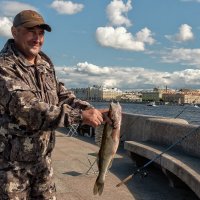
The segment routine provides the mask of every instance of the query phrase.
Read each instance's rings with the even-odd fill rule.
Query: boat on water
[[[153,101],[154,102],[150,102],[146,105],[148,106],[152,106],[156,107],[157,106],[155,102]]]
[[[193,106],[196,108],[200,108],[198,105],[194,104]]]

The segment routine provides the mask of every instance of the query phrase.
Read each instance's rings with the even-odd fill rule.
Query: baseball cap
[[[39,26],[45,30],[49,32],[51,32],[51,27],[47,24],[45,22],[43,18],[40,14],[35,11],[31,10],[24,10],[22,11],[16,15],[13,21],[13,25],[14,27],[21,26],[25,27],[26,28],[30,28],[35,26]]]

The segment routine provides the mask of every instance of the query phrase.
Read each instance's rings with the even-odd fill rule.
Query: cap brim
[[[51,28],[48,24],[41,24],[37,22],[27,22],[21,25],[26,28],[29,28],[33,27],[38,26],[45,30],[49,32],[51,32],[52,29]]]

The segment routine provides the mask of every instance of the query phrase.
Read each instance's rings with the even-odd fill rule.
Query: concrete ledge
[[[155,160],[155,163],[159,164],[161,167],[167,170],[175,175],[179,178],[194,191],[199,198],[200,198],[200,160],[197,158],[183,154],[180,153],[182,152],[174,151],[170,150],[169,152],[163,154],[161,158]],[[149,142],[148,142],[147,142],[125,141],[124,146],[124,148],[130,152],[132,152],[150,160],[154,158],[158,155],[162,153],[166,148],[162,146],[155,145]]]
[[[133,114],[123,113],[122,122],[121,133],[123,141],[136,141],[140,142],[151,141],[156,144],[163,146],[164,145],[168,146],[172,144],[189,133],[193,131],[193,133],[183,141],[174,147],[179,150],[184,154],[188,154],[200,158],[200,129],[196,129],[200,126],[189,124],[186,120],[180,119],[158,117],[147,115],[139,115]]]

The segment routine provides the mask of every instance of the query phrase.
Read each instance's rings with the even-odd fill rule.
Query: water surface
[[[189,123],[194,124],[200,124],[200,107],[195,107],[192,105],[186,105],[182,106],[176,105],[160,105],[153,107],[155,106],[147,106],[147,104],[127,103],[120,103],[122,107],[122,111],[127,113],[138,114],[150,115],[159,116],[176,118],[176,117],[184,119],[188,121]],[[97,108],[108,108],[110,103],[108,102],[90,102],[91,104]]]

